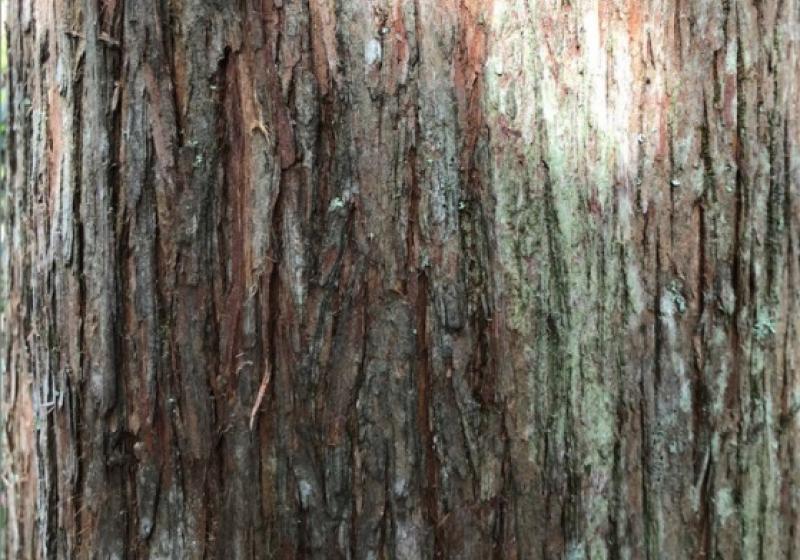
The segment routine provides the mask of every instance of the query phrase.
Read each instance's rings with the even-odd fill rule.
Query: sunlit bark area
[[[792,559],[800,557],[800,384],[797,379],[800,355],[800,2],[789,0],[16,0],[9,2],[8,257],[2,379],[3,479],[10,516],[6,538],[8,558],[621,559],[735,558]]]

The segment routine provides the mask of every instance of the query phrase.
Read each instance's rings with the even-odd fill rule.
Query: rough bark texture
[[[800,558],[800,363],[800,2],[794,0],[15,0],[10,2],[9,273],[3,401],[10,556],[28,558],[519,558]]]

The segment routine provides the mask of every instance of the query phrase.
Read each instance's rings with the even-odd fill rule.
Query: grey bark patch
[[[382,47],[380,42],[375,39],[370,39],[365,43],[364,50],[364,57],[365,63],[369,66],[380,62],[382,58]]]
[[[140,539],[148,539],[152,532],[155,520],[160,482],[160,477],[157,468],[151,463],[141,463],[137,466],[136,477],[137,507],[138,505],[137,516],[139,527],[139,531],[138,535]]]

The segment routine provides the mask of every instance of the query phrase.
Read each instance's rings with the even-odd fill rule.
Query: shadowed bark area
[[[10,507],[7,556],[22,558],[343,558],[364,559],[797,558],[800,553],[799,429],[800,289],[800,4],[795,0],[35,0],[10,3],[9,253],[2,392],[5,497]]]

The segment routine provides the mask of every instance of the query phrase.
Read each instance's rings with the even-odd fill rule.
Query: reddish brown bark
[[[9,558],[795,558],[798,553],[798,341],[800,8],[796,0],[665,1],[395,0],[170,0],[36,1],[10,5],[9,255],[3,384]]]

